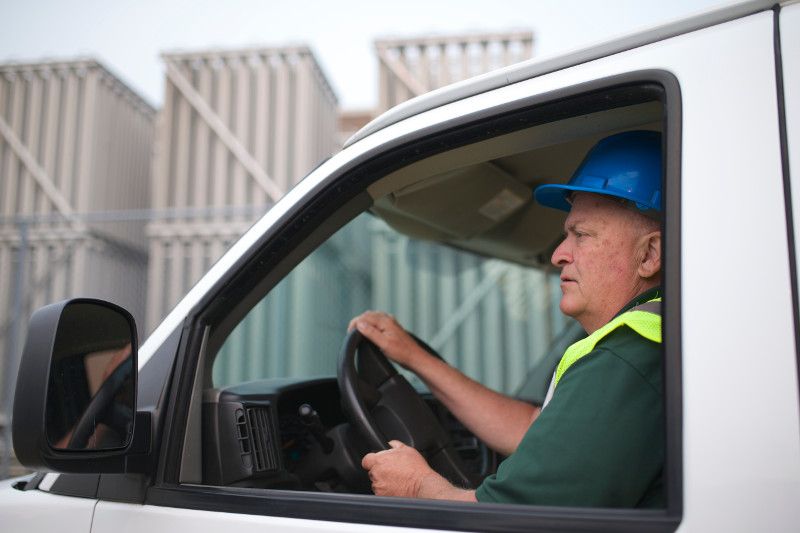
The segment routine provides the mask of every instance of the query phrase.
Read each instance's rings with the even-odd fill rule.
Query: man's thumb
[[[388,444],[394,449],[405,447],[406,445],[402,442],[398,440],[390,440]]]

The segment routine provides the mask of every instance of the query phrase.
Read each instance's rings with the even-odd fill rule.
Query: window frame
[[[174,373],[155,484],[147,490],[145,504],[213,511],[368,524],[474,531],[546,531],[579,529],[601,531],[675,531],[683,515],[680,281],[680,177],[681,99],[679,83],[673,74],[662,70],[643,70],[599,79],[474,112],[423,129],[383,145],[338,169],[313,197],[295,205],[283,223],[264,233],[251,253],[241,258],[216,284],[187,317]],[[667,507],[662,511],[481,504],[376,497],[371,495],[335,494],[179,484],[178,480],[182,445],[195,372],[206,325],[219,321],[228,302],[242,293],[246,277],[260,271],[266,283],[277,283],[298,261],[351,218],[372,203],[366,192],[368,185],[399,168],[435,154],[514,131],[596,110],[609,109],[641,100],[641,95],[650,89],[663,104],[664,182],[665,211],[669,212],[664,229],[664,298],[663,315],[666,444],[665,483]]]

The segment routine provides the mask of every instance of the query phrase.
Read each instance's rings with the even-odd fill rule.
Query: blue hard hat
[[[607,137],[598,142],[588,153],[567,184],[548,184],[537,187],[534,192],[535,199],[543,206],[569,211],[571,207],[568,198],[571,192],[588,192],[621,198],[629,201],[642,211],[661,211],[661,133],[653,131],[636,130],[624,132]]]

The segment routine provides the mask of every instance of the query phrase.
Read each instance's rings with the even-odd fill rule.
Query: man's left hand
[[[362,461],[362,467],[367,470],[371,481],[374,494],[384,496],[410,497],[411,498],[420,497],[420,491],[423,480],[426,476],[439,476],[430,467],[420,453],[415,449],[397,440],[393,440],[389,442],[391,449],[365,455]]]
[[[390,496],[416,498],[441,499],[475,502],[475,491],[456,488],[432,469],[418,451],[397,440],[389,441],[391,449],[365,455],[362,461],[362,467],[368,471],[374,494],[381,496]]]

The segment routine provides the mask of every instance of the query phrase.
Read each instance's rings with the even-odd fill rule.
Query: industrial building
[[[410,38],[381,38],[374,43],[379,65],[379,113],[412,98],[440,87],[528,59],[532,58],[533,34],[529,31],[512,31],[499,33],[473,33],[457,35],[421,36]]]
[[[247,227],[315,166],[336,151],[337,99],[309,47],[294,47],[172,53],[163,54],[166,76],[164,105],[159,118],[151,203],[155,211],[170,214],[151,222],[147,228],[150,256],[147,323],[148,330],[155,326],[187,290]]]

